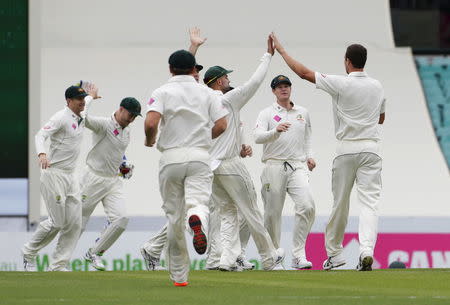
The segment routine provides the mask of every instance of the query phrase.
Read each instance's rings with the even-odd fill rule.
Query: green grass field
[[[0,304],[15,305],[13,304],[48,305],[56,304],[93,305],[174,304],[178,305],[241,304],[249,305],[280,304],[328,304],[332,305],[345,304],[450,304],[450,269],[433,270],[381,270],[370,272],[342,271],[276,271],[272,272],[254,271],[235,273],[227,273],[216,271],[191,271],[190,276],[190,285],[186,287],[174,287],[168,277],[168,273],[163,271],[155,272],[38,272],[34,273],[18,272],[0,272]]]

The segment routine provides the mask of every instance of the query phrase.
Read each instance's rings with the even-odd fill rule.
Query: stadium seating
[[[432,121],[436,136],[448,165],[450,169],[450,66],[450,56],[416,56],[415,58],[418,71],[420,77],[427,102],[429,113]]]

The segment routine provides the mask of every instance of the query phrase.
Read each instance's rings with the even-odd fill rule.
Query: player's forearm
[[[214,139],[218,137],[226,130],[227,126],[227,121],[225,117],[222,118],[216,121],[212,129],[212,139]]]
[[[147,127],[146,125],[145,132],[146,137],[145,144],[147,146],[153,146],[156,141],[156,137],[158,132],[158,130],[157,126],[151,126]]]
[[[311,82],[315,83],[315,76],[314,71],[311,70],[298,61],[296,60],[287,53],[286,50],[283,49],[279,51],[279,52],[282,57],[291,70],[295,72],[298,76]]]
[[[379,121],[378,124],[383,124],[385,120],[385,113],[381,113],[379,117]]]
[[[275,127],[274,129],[268,131],[264,131],[256,129],[254,132],[254,137],[256,145],[257,144],[265,144],[274,141],[279,137],[281,133],[276,131]]]
[[[192,44],[192,42],[189,48],[189,52],[195,56],[200,46],[201,45]]]

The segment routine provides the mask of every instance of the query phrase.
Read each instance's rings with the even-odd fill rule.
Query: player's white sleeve
[[[154,111],[159,113],[162,115],[163,115],[164,109],[164,104],[163,99],[159,90],[157,88],[152,94],[148,102],[147,103],[147,110],[146,112]]]
[[[220,119],[224,117],[229,113],[226,109],[222,102],[222,97],[217,95],[212,92],[211,91],[210,98],[210,106],[209,113],[211,122],[215,122]]]
[[[311,122],[310,117],[308,112],[306,115],[305,138],[304,149],[305,151],[307,160],[309,158],[313,158],[312,143],[312,133]]]
[[[333,96],[339,94],[344,86],[345,85],[346,77],[337,75],[329,75],[317,72],[315,72],[315,74],[316,88],[319,89],[323,90]]]
[[[35,144],[37,155],[41,154],[42,153],[47,154],[47,149],[46,151],[45,143],[46,139],[60,130],[61,126],[61,118],[57,115],[55,115],[41,128],[35,136]]]
[[[272,56],[270,53],[265,53],[260,60],[261,62],[254,73],[250,78],[245,84],[234,89],[228,92],[224,95],[224,99],[232,105],[235,109],[240,110],[251,98],[255,93],[261,84],[265,77],[267,73],[270,63]]]
[[[281,133],[277,132],[276,129],[277,128],[269,129],[269,124],[265,113],[263,110],[258,116],[257,120],[256,125],[253,132],[255,143],[259,144],[263,144],[274,141],[274,140],[278,139]]]
[[[386,102],[386,98],[383,98],[382,104],[381,105],[380,114],[385,113],[385,109],[386,105],[385,107]]]
[[[89,129],[96,133],[99,133],[106,130],[108,125],[109,119],[110,118],[99,117],[93,116],[89,114],[89,112],[92,102],[94,99],[90,96],[86,96],[85,99],[85,108],[82,114],[85,120],[85,127]]]

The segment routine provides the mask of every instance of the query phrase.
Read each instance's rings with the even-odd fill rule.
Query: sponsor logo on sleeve
[[[43,127],[44,130],[48,130],[51,129],[51,126],[47,125]]]
[[[150,99],[147,104],[148,105],[150,106],[151,105],[155,102],[155,99],[154,98],[150,98]]]

